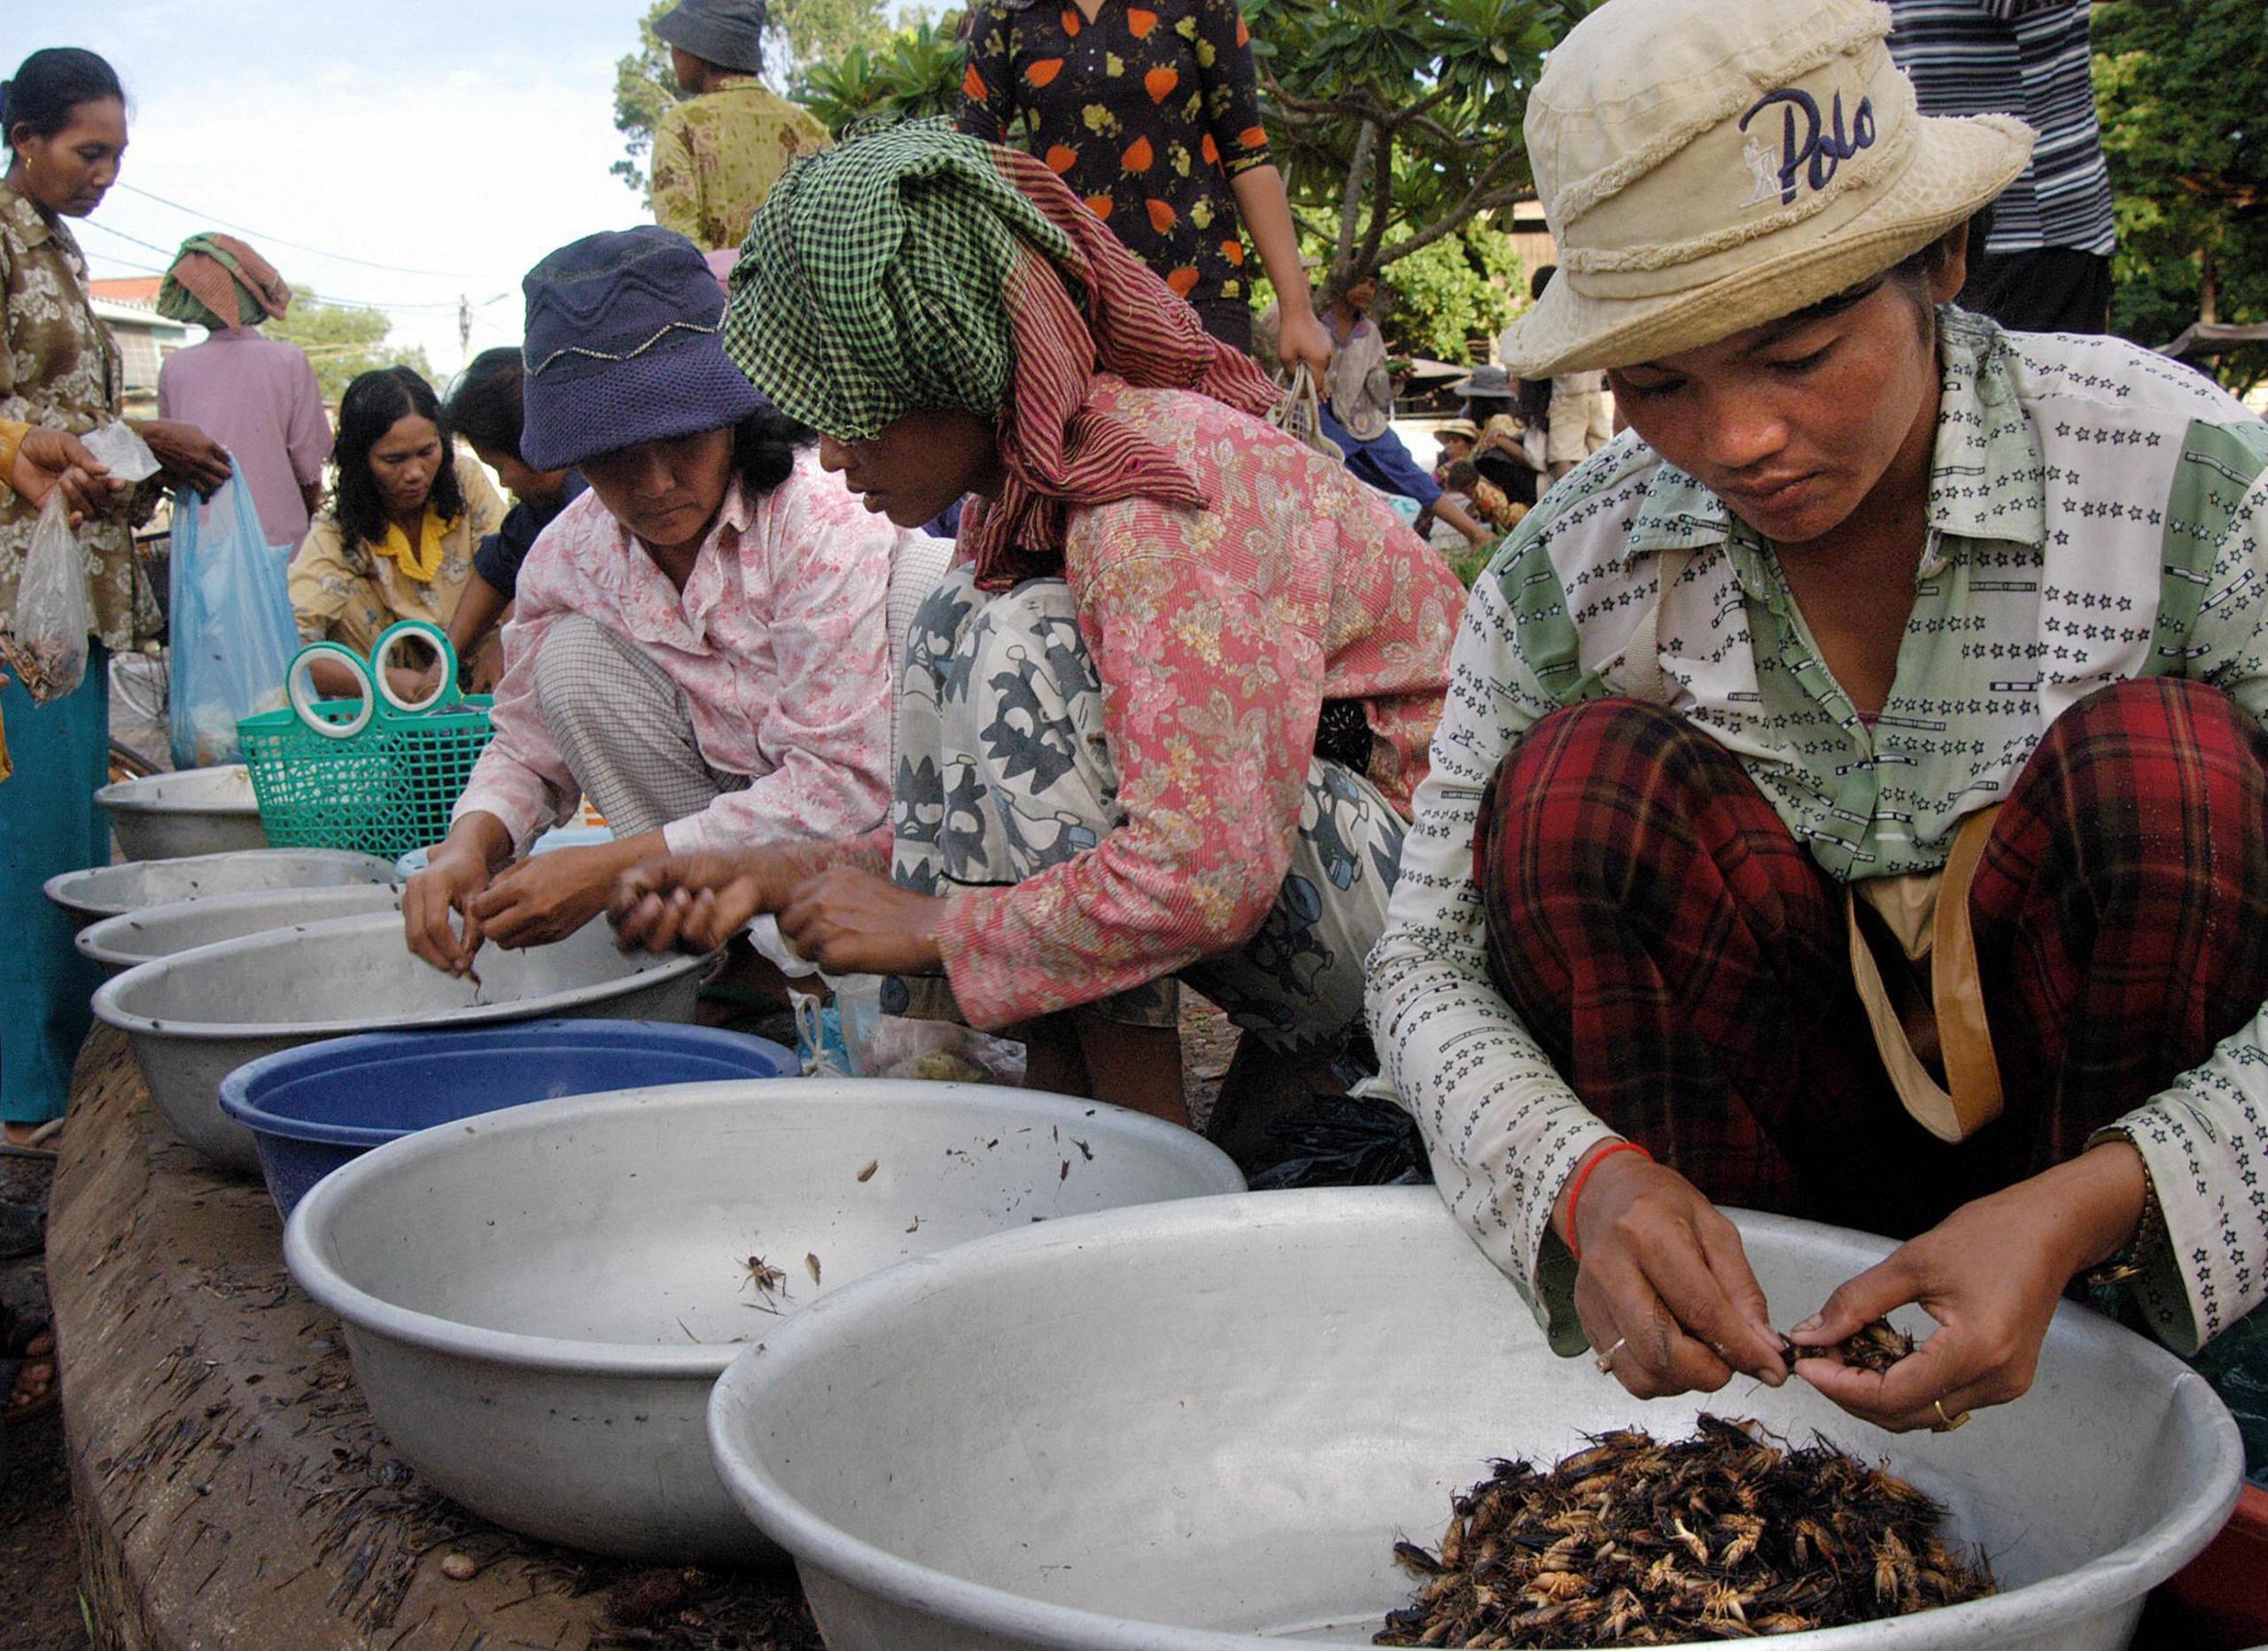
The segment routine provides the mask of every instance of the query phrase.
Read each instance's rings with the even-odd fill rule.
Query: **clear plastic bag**
[[[50,493],[39,516],[19,578],[11,631],[25,686],[40,703],[66,696],[78,688],[85,675],[91,622],[84,553],[72,527],[61,488]]]
[[[267,546],[249,486],[233,465],[231,478],[201,509],[194,492],[184,491],[175,499],[170,574],[171,672],[170,743],[176,767],[208,766],[239,761],[238,721],[285,704],[287,674],[299,643],[287,588],[288,546]]]

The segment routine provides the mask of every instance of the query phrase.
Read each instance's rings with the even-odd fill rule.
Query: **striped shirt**
[[[1674,709],[1728,749],[1821,867],[1842,881],[1939,869],[1962,818],[2003,798],[2053,720],[2097,687],[2168,671],[2218,686],[2249,716],[2268,717],[2268,427],[2203,378],[2122,340],[2003,332],[1989,322],[1947,307],[1939,311],[1943,385],[1927,517],[1930,534],[1890,699],[1872,725],[1860,717],[1809,645],[1771,553],[1723,502],[1627,432],[1557,484],[1507,539],[1472,591],[1383,939],[1369,958],[1368,1017],[1393,1088],[1423,1129],[1444,1199],[1537,1309],[1563,1353],[1584,1345],[1571,1304],[1574,1264],[1547,1223],[1568,1171],[1611,1131],[1581,1104],[1490,981],[1471,847],[1480,798],[1490,775],[1545,715],[1611,692],[1600,678],[1652,610],[1666,550],[1688,558],[1660,604],[1659,661]],[[2136,1287],[2161,1337],[2188,1352],[2268,1297],[2268,1194],[2256,1167],[2268,1153],[2268,1009],[2121,1122],[2146,1162],[2172,1240]]]
[[[2036,130],[2038,141],[2028,166],[1996,202],[1986,250],[1992,255],[2058,247],[2108,256],[2115,244],[2112,198],[2091,80],[2090,0],[1891,0],[1895,23],[1888,44],[1895,60],[1915,82],[1922,112],[1940,117],[2004,112],[2022,118]]]

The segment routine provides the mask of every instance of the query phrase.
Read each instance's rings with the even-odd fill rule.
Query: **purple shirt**
[[[310,520],[300,488],[318,482],[332,441],[311,364],[299,346],[263,337],[255,328],[215,331],[203,343],[166,356],[159,377],[159,415],[194,423],[230,453],[246,477],[268,543],[297,548]]]

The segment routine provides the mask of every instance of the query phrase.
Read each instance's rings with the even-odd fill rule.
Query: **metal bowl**
[[[1701,1410],[1752,1418],[1796,1440],[1817,1432],[1901,1474],[1947,1504],[1959,1539],[1984,1547],[2005,1591],[1991,1599],[1885,1623],[1786,1637],[1787,1646],[2084,1650],[2124,1645],[2148,1591],[2201,1548],[2229,1515],[2242,1472],[2235,1425],[2202,1379],[2163,1351],[2080,1308],[2057,1312],[2031,1393],[1951,1434],[1889,1435],[1845,1415],[1798,1382],[1775,1391],[1741,1378],[1720,1394],[1639,1402],[1586,1360],[1557,1358],[1514,1291],[1425,1188],[1261,1193],[1104,1214],[982,1240],[868,1279],[765,1333],[718,1384],[709,1418],[719,1469],[742,1508],[796,1556],[807,1596],[830,1647],[1124,1647],[1184,1651],[1282,1639],[1363,1645],[1415,1587],[1391,1556],[1396,1538],[1435,1543],[1456,1492],[1487,1476],[1492,1457],[1560,1458],[1591,1433],[1632,1424],[1683,1438]],[[1736,1216],[1778,1323],[1801,1318],[1891,1247],[1884,1240],[1778,1217]]]
[[[113,974],[161,957],[228,940],[309,922],[374,912],[398,912],[402,891],[397,885],[363,882],[330,888],[268,890],[191,899],[131,911],[92,923],[78,932],[74,941],[79,952]]]
[[[96,791],[95,801],[108,811],[113,830],[124,853],[132,860],[156,860],[268,848],[248,769],[240,763],[164,773],[109,784]]]
[[[596,1552],[675,1563],[779,1558],[734,1506],[711,1465],[703,1412],[714,1380],[749,1339],[863,1274],[980,1235],[1095,1209],[1239,1189],[1243,1181],[1225,1155],[1194,1134],[1119,1108],[997,1087],[878,1080],[788,1079],[673,1086],[517,1107],[402,1138],[343,1166],[307,1193],[285,1230],[285,1257],[301,1286],[345,1321],[357,1375],[377,1420],[399,1452],[439,1489],[499,1525]],[[750,1275],[752,1256],[785,1275],[766,1291]]]
[[[485,946],[478,956],[478,984],[443,974],[408,952],[399,916],[380,912],[302,925],[219,942],[139,965],[104,984],[92,999],[96,1017],[125,1031],[154,1103],[188,1144],[217,1164],[251,1175],[260,1173],[254,1137],[220,1107],[218,1088],[228,1073],[252,1059],[321,1039],[379,1031],[448,1028],[559,1016],[687,1021],[693,1016],[704,958],[622,954],[603,923],[594,923],[556,944],[518,951]]]
[[[43,884],[46,896],[82,925],[130,911],[195,898],[271,890],[398,882],[392,864],[375,857],[336,849],[263,849],[169,859],[134,861],[57,874]]]

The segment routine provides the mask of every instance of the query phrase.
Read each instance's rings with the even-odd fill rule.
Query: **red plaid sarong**
[[[1726,749],[1666,709],[1629,701],[1595,701],[1547,717],[1498,771],[1475,831],[1492,978],[1589,1108],[1718,1200],[1902,1236],[1925,1229],[1961,1202],[2059,1162],[2249,1022],[2268,996],[2268,737],[2218,691],[2194,683],[2148,678],[2093,694],[2051,725],[1995,822],[1969,903],[2007,1110],[1959,1147],[1941,1144],[1906,1115],[1882,1067],[1852,979],[1843,898]]]

